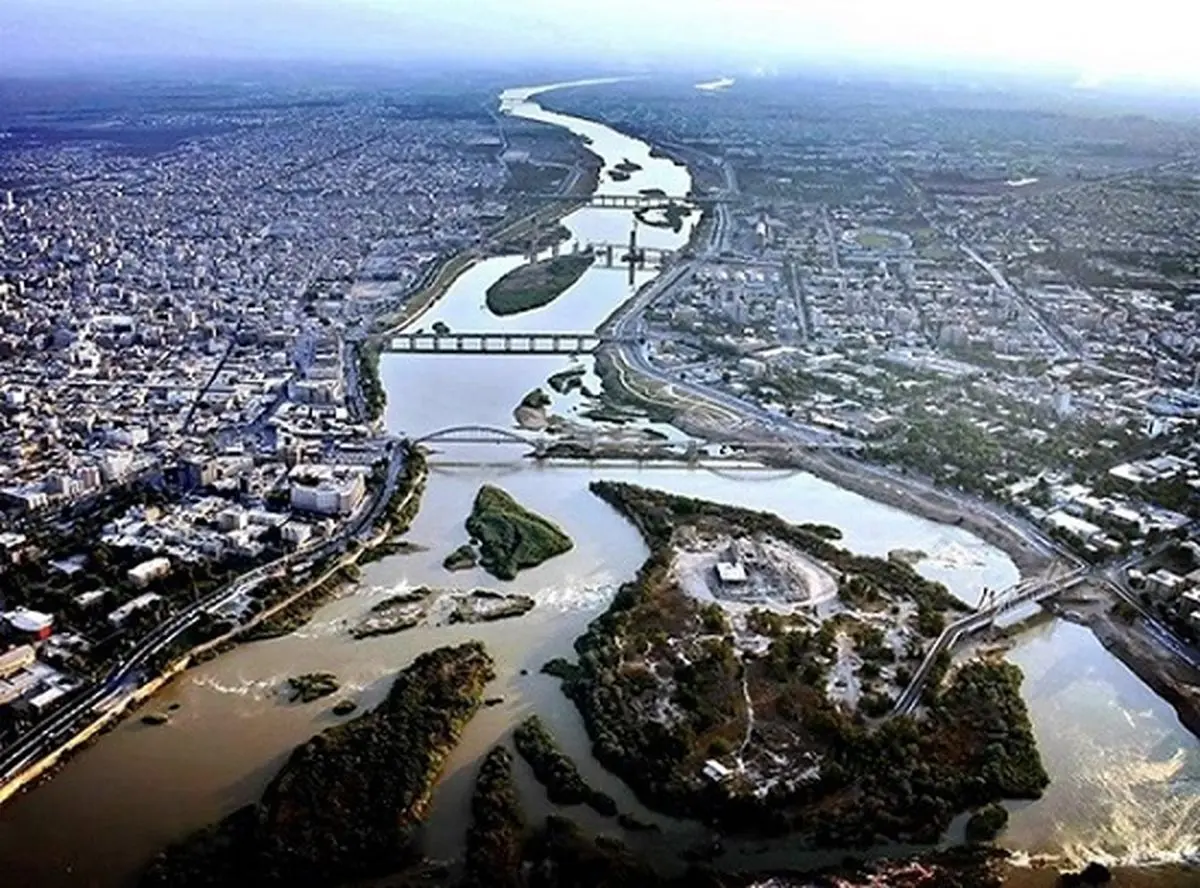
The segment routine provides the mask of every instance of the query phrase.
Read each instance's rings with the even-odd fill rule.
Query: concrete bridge
[[[626,341],[590,333],[462,332],[440,333],[400,333],[393,335],[385,351],[402,354],[445,355],[576,355],[593,353],[604,343]]]
[[[628,195],[597,193],[587,196],[546,193],[527,193],[523,196],[532,200],[550,203],[576,203],[598,208],[635,210],[642,209],[660,209],[670,205],[686,205],[706,207],[728,202],[728,198],[716,197],[693,197],[673,195],[640,194]]]
[[[662,268],[669,264],[679,252],[665,248],[645,247],[620,243],[598,242],[589,242],[586,247],[595,255],[595,264],[608,268],[633,266],[639,269],[646,268]]]
[[[901,695],[892,711],[892,715],[909,715],[915,710],[921,699],[922,693],[939,655],[944,651],[950,651],[964,638],[991,625],[1005,613],[1023,604],[1042,602],[1088,581],[1088,567],[1079,567],[1059,577],[1025,580],[1005,591],[982,599],[983,607],[946,627],[929,650],[909,685]]]

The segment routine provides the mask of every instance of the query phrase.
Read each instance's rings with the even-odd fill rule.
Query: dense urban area
[[[975,533],[1010,554],[1023,580],[970,606],[913,568],[926,554],[898,549],[874,558],[843,549],[840,529],[604,481],[590,491],[635,526],[650,556],[575,644],[577,656],[545,665],[580,712],[597,759],[652,809],[701,821],[715,833],[796,834],[820,849],[935,843],[962,813],[969,847],[889,861],[870,854],[808,877],[723,873],[718,838],[667,872],[570,819],[578,803],[632,835],[655,830],[586,781],[535,712],[478,769],[463,864],[446,869],[420,859],[419,831],[442,769],[497,673],[481,642],[422,653],[369,713],[342,699],[337,723],[298,748],[257,801],[159,855],[142,885],[333,885],[398,873],[396,885],[1001,885],[992,840],[1008,820],[1001,800],[1037,798],[1049,783],[1020,693],[1021,671],[998,656],[951,656],[1004,613],[1038,604],[1088,625],[1200,734],[1200,293],[1197,125],[1164,109],[1149,113],[1096,98],[767,77],[712,83],[650,78],[549,92],[537,101],[643,139],[692,173],[693,192],[638,211],[627,255],[630,281],[648,266],[635,231],[699,220],[686,247],[654,253],[657,275],[597,330],[596,375],[572,368],[511,406],[534,460],[653,456],[691,465],[717,454],[807,470],[847,488]],[[248,641],[285,635],[359,579],[365,564],[401,552],[430,477],[431,450],[389,423],[381,357],[391,339],[484,257],[529,255],[486,296],[498,317],[541,309],[614,253],[577,244],[538,263],[538,249],[568,240],[559,220],[641,168],[627,159],[606,171],[568,130],[503,114],[495,98],[507,82],[469,79],[388,89],[281,84],[0,86],[0,673],[0,802],[35,783],[181,671]],[[447,574],[479,566],[502,583],[572,550],[571,537],[502,489],[482,484],[459,537],[441,541]],[[415,627],[523,618],[538,598],[479,589],[463,594],[421,587],[377,602],[347,630],[355,638],[411,633]],[[521,759],[560,812],[527,825],[512,773]],[[339,692],[334,675],[306,672],[287,687],[304,705]],[[631,428],[671,424],[691,437],[680,447]],[[1061,884],[1102,884],[1099,865]]]

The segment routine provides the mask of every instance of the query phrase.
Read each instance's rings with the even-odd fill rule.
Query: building
[[[742,585],[746,583],[748,578],[745,568],[742,564],[734,562],[718,562],[716,565],[716,572],[718,579],[722,585],[726,586],[733,585]]]
[[[281,539],[286,543],[297,547],[305,543],[312,536],[312,529],[311,525],[296,521],[289,521],[280,528]]]
[[[3,617],[15,634],[25,639],[38,641],[47,639],[53,632],[54,616],[25,608],[18,608],[4,614]]]
[[[140,564],[129,570],[127,574],[128,578],[135,586],[144,587],[154,580],[168,575],[171,571],[171,561],[166,557],[156,557]]]
[[[108,622],[115,627],[120,627],[133,613],[150,607],[162,600],[160,595],[152,593],[146,593],[122,605],[110,613],[107,618]]]
[[[715,783],[722,783],[733,777],[733,771],[718,761],[711,759],[705,762],[702,771],[704,776]]]
[[[294,510],[324,515],[346,515],[352,513],[364,499],[366,492],[364,473],[361,468],[337,468],[325,466],[306,466],[297,466],[291,473],[290,503]]]
[[[237,507],[231,507],[221,511],[217,516],[217,523],[220,529],[226,532],[243,530],[248,526],[249,520],[249,516],[246,511]]]
[[[23,645],[11,649],[0,655],[0,679],[6,679],[18,672],[25,670],[32,666],[36,659],[35,649],[30,645]]]
[[[1186,582],[1184,578],[1164,568],[1161,568],[1149,574],[1145,578],[1148,591],[1161,598],[1168,600],[1172,598],[1185,587]]]

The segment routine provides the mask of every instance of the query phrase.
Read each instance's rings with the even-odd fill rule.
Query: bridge
[[[606,430],[585,430],[569,435],[550,435],[482,425],[460,425],[429,432],[413,439],[413,444],[461,444],[516,445],[530,448],[538,459],[552,458],[572,460],[604,458],[663,459],[712,460],[737,464],[786,476],[801,471],[793,467],[763,463],[751,452],[744,450],[747,445],[753,450],[790,452],[799,449],[829,449],[835,445],[814,442],[806,448],[794,443],[778,442],[744,445],[729,442],[691,438],[685,441],[640,440]],[[709,454],[704,449],[717,446],[727,448],[727,453]]]
[[[981,599],[981,608],[946,627],[927,653],[920,667],[907,687],[898,699],[892,711],[892,715],[910,715],[920,702],[924,687],[941,653],[950,651],[964,638],[993,624],[1003,614],[1023,604],[1041,602],[1088,581],[1087,567],[1078,567],[1066,574],[1055,578],[1040,577],[1023,581],[1007,590]]]
[[[549,203],[574,203],[597,208],[642,210],[661,209],[671,205],[690,205],[706,207],[728,202],[728,198],[712,196],[697,197],[659,194],[634,194],[630,195],[595,193],[589,196],[548,193],[526,193],[522,196],[531,200]]]
[[[594,353],[601,345],[610,342],[622,342],[626,340],[589,333],[553,333],[496,332],[432,333],[417,332],[393,334],[385,351],[401,354],[444,355],[565,355],[569,356]]]

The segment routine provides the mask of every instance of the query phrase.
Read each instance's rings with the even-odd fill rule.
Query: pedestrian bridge
[[[392,336],[386,352],[402,354],[454,355],[578,355],[595,352],[603,343],[625,341],[588,333],[548,333],[500,332],[493,333],[453,332],[435,333],[400,333]]]
[[[911,715],[921,701],[923,689],[941,653],[950,651],[963,639],[994,624],[999,617],[1021,605],[1029,603],[1040,603],[1078,586],[1088,580],[1088,570],[1082,566],[1062,575],[1027,579],[1005,590],[984,595],[977,610],[946,627],[930,648],[916,674],[898,699],[893,710],[893,715]]]

